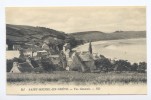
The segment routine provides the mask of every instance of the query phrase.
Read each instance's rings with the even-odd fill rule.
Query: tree
[[[76,46],[77,46],[77,42],[74,37],[70,37],[72,36],[68,37],[65,39],[65,43],[70,43],[72,49],[73,48]]]
[[[145,62],[140,62],[138,67],[137,70],[139,72],[146,72],[147,67],[147,63]]]
[[[6,68],[7,72],[10,72],[11,68],[12,70],[13,64],[13,60],[7,60],[7,70]]]
[[[50,62],[52,61],[47,58],[42,58],[41,61],[42,66],[45,71],[48,72],[56,70],[55,69],[55,68],[52,62]]]
[[[121,71],[119,72],[126,71],[130,71],[131,64],[129,64],[131,63],[126,60],[119,60],[114,62],[116,63],[113,65],[114,69],[114,71]]]
[[[95,61],[95,63],[96,67],[102,71],[103,71],[107,72],[112,70],[112,65],[109,59],[105,58],[101,58],[103,59],[99,59]]]
[[[131,67],[131,71],[137,71],[138,65],[138,63],[133,63]]]
[[[13,45],[12,40],[11,42],[8,38],[6,41],[6,43],[8,46],[8,50],[13,50]]]

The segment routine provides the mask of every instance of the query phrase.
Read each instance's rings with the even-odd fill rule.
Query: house
[[[88,69],[87,67],[83,62],[77,53],[73,56],[73,57],[71,65],[69,66],[69,70],[78,71],[86,72]]]
[[[47,50],[51,49],[49,48],[48,43],[44,42],[43,46],[42,44],[42,49]]]
[[[66,43],[63,47],[63,52],[64,52],[69,49],[70,51],[71,49],[71,47],[70,43]]]
[[[71,66],[73,62],[72,58],[68,58],[67,63],[67,67],[70,67]]]
[[[86,65],[86,67],[90,69],[90,71],[97,69],[96,68],[94,60],[92,54],[91,55],[88,51],[86,54],[82,54],[82,52],[79,56],[84,65]]]
[[[80,52],[78,53],[74,51],[74,53],[71,49],[70,51],[70,46],[69,44],[65,44],[63,48],[63,51],[66,57],[67,65],[66,67],[70,67],[65,69],[74,70],[85,72],[90,71],[90,72],[94,72],[96,69],[96,68],[92,52],[92,49],[91,42],[90,45],[89,45],[91,49],[87,49],[89,50],[88,51]]]
[[[69,67],[70,70],[76,70],[84,72],[90,71],[91,72],[96,69],[95,63],[93,58],[92,57],[89,53],[87,54],[80,54],[77,53],[73,56],[72,61],[72,62]]]
[[[71,51],[69,50],[71,49],[66,49],[68,50],[64,51],[64,55],[65,54],[67,59],[70,58]]]
[[[13,46],[13,50],[21,50],[22,49],[21,45],[14,44]]]
[[[15,63],[14,61],[13,66],[10,72],[11,73],[19,73],[32,72],[33,70],[32,66],[27,62],[20,63],[16,62]]]
[[[47,54],[49,53],[45,50],[41,50],[43,51],[38,51],[36,52],[38,57],[41,57],[49,55]]]
[[[26,46],[33,46],[33,43],[27,42],[29,43],[25,43]]]
[[[33,54],[32,50],[28,49],[27,49],[23,50],[23,52],[24,56],[28,56],[32,57],[33,55]]]
[[[60,55],[60,61],[63,68],[66,69],[67,65],[67,62],[68,58],[67,60],[66,56],[63,51],[61,51],[59,57]]]
[[[97,54],[99,53],[92,53],[93,59],[95,60],[100,59],[99,55]]]

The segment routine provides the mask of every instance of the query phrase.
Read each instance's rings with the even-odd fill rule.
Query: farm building
[[[33,69],[31,65],[27,62],[20,63],[16,62],[15,63],[14,61],[13,66],[10,72],[11,73],[21,73],[28,72],[32,72]]]

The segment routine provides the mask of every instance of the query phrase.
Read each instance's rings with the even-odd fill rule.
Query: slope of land
[[[93,41],[108,40],[112,40],[123,39],[138,38],[145,38],[146,36],[146,31],[116,31],[112,33],[106,33],[98,31],[87,31],[85,32],[81,32],[71,33],[71,36],[73,36],[77,39],[87,41]]]
[[[106,33],[98,31],[93,31],[79,32],[75,33],[67,34],[64,32],[58,31],[53,29],[42,27],[37,27],[22,25],[16,25],[6,24],[6,34],[7,44],[22,44],[24,43],[35,44],[33,45],[37,44],[41,46],[44,41],[48,41],[51,44],[56,44],[56,40],[55,40],[57,37],[57,43],[59,43],[62,47],[64,43],[68,41],[71,45],[71,47],[76,47],[74,46],[79,45],[83,43],[84,42],[93,41],[110,40],[126,39],[137,38],[145,38],[146,36],[146,31],[116,31],[112,33]]]
[[[6,27],[6,36],[7,40],[13,43],[22,42],[20,43],[31,42],[29,43],[39,42],[41,43],[42,42],[46,39],[52,37],[52,38],[56,38],[62,40],[64,40],[71,37],[69,36],[63,32],[52,29],[47,28],[43,27],[36,27],[21,25],[13,25],[7,24]]]

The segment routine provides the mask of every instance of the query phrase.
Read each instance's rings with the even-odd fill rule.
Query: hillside
[[[7,24],[6,27],[6,37],[7,41],[6,41],[8,45],[17,44],[24,44],[26,43],[31,44],[35,44],[33,45],[38,44],[40,46],[42,45],[44,41],[48,41],[50,44],[54,44],[54,42],[60,43],[60,45],[63,45],[65,41],[73,42],[71,43],[73,46],[76,45],[76,41],[75,41],[74,37],[71,36],[66,34],[63,32],[52,29],[47,28],[43,27],[37,27],[21,25],[13,25]]]
[[[87,41],[92,41],[107,40],[112,40],[123,39],[138,38],[145,38],[146,36],[146,31],[116,31],[112,33],[105,33],[98,31],[87,31],[85,32],[81,32],[71,33],[71,36],[75,37],[77,39]]]
[[[48,37],[55,37],[61,39],[65,40],[64,39],[68,36],[63,32],[62,32],[51,29],[43,27],[34,27],[30,26],[18,25],[13,25],[7,24],[6,27],[6,33],[7,37],[5,37],[11,41],[13,41],[28,42],[34,40],[34,41],[39,40],[43,40]]]
[[[109,40],[125,39],[136,38],[145,38],[146,36],[146,31],[116,31],[112,33],[106,33],[98,31],[91,31],[79,32],[68,34],[67,34],[63,32],[48,28],[42,27],[37,27],[22,25],[16,25],[6,24],[6,33],[7,45],[8,43],[15,44],[22,44],[26,43],[33,44],[37,44],[41,46],[44,41],[48,41],[51,44],[55,44],[56,42],[55,38],[56,40],[57,38],[57,43],[61,44],[61,47],[66,41],[70,42],[72,47],[73,47],[79,44],[83,43],[83,39],[85,42],[92,41]]]

